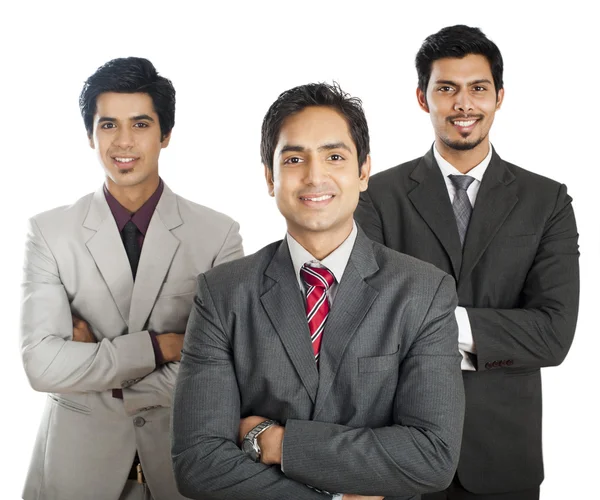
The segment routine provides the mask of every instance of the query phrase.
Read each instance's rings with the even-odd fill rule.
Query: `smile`
[[[122,157],[113,157],[114,160],[121,163],[129,163],[134,161],[138,158]]]
[[[323,196],[315,197],[300,197],[301,200],[306,201],[319,202],[327,200],[333,198],[334,195],[321,195]]]

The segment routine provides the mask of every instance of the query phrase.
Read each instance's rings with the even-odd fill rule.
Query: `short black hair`
[[[262,125],[261,145],[260,149],[262,163],[273,171],[273,157],[283,123],[290,116],[310,106],[321,106],[328,107],[340,113],[346,121],[357,151],[359,170],[365,162],[370,151],[368,127],[361,100],[344,92],[336,82],[331,85],[324,83],[312,83],[296,87],[281,93],[275,102],[271,105],[264,118]]]
[[[99,95],[106,92],[129,93],[146,93],[151,97],[155,111],[159,118],[162,141],[171,131],[175,122],[175,90],[171,81],[164,77],[159,75],[152,63],[144,58],[132,57],[114,59],[101,66],[86,81],[79,97],[79,105],[86,129],[89,136],[93,135],[93,121],[96,110],[96,100]]]
[[[462,58],[470,54],[483,55],[489,62],[494,82],[496,94],[503,88],[503,61],[500,51],[494,42],[488,39],[480,29],[463,25],[446,27],[426,38],[416,56],[415,62],[418,75],[418,87],[425,94],[430,79],[433,62],[443,58]]]

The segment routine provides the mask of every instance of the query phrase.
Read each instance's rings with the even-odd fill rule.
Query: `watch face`
[[[254,446],[251,440],[245,438],[242,442],[242,451],[248,455],[253,461],[258,462],[259,458],[259,454],[257,449]]]

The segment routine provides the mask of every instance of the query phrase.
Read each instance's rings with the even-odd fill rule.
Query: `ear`
[[[360,169],[359,182],[359,187],[361,193],[367,190],[371,169],[371,159],[369,154]]]
[[[498,110],[500,109],[503,102],[504,96],[504,88],[503,88],[497,93],[497,97],[496,110]]]
[[[169,133],[165,135],[161,142],[161,148],[166,148],[169,144],[172,132],[171,130]]]
[[[427,103],[427,99],[425,93],[419,88],[417,88],[416,93],[418,103],[421,109],[426,112],[429,113],[429,108]]]
[[[273,197],[274,197],[274,183],[273,172],[267,165],[263,164],[266,183],[267,183],[268,190],[268,194]]]

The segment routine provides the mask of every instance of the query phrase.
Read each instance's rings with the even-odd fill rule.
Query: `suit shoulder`
[[[61,206],[39,213],[30,218],[30,223],[36,225],[42,230],[51,227],[64,227],[73,224],[81,225],[88,211],[94,193],[90,193],[74,202],[73,204]]]
[[[220,225],[230,227],[235,222],[232,218],[225,214],[195,202],[193,202],[179,195],[175,194],[180,212],[181,215],[184,220],[197,219],[207,222],[213,225]]]
[[[422,159],[422,157],[419,157],[412,160],[387,169],[372,176],[369,181],[369,188],[376,187],[376,188],[389,186],[389,182],[395,181],[399,179],[408,178],[410,174]]]
[[[539,174],[533,172],[509,162],[503,160],[504,164],[515,177],[517,181],[530,185],[534,185],[539,188],[546,188],[555,191],[559,189],[562,183]]]
[[[272,259],[282,241],[278,241],[270,244],[264,247],[255,253],[238,259],[221,264],[207,271],[203,275],[211,291],[217,291],[221,290],[228,294],[233,288],[246,287],[251,287],[253,283],[262,280],[264,271]]]
[[[445,277],[449,275],[432,264],[403,253],[391,249],[377,242],[372,241],[373,249],[377,261],[382,271],[392,273],[397,273],[400,271],[405,274],[409,274],[418,279],[428,280],[440,283]]]

